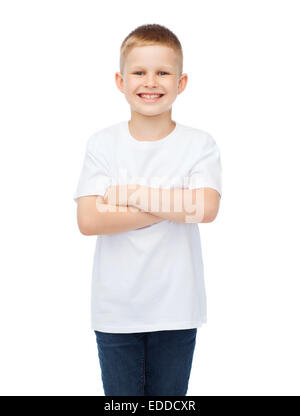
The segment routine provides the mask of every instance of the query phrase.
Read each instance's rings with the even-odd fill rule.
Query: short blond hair
[[[179,68],[179,75],[181,75],[183,70],[183,53],[181,44],[178,38],[172,31],[165,27],[157,24],[146,24],[138,27],[128,34],[122,43],[120,50],[120,71],[123,75],[124,71],[124,67],[126,58],[129,52],[135,47],[141,46],[158,45],[166,46],[172,48],[178,56]]]

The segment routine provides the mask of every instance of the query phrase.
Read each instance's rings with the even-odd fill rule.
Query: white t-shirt
[[[110,235],[98,235],[94,255],[91,301],[91,325],[94,330],[113,333],[133,333],[153,331],[196,328],[207,322],[206,297],[199,227],[197,223],[181,223],[168,220],[164,220],[155,224],[134,230]],[[111,185],[127,183],[169,189],[178,187],[192,189],[204,187],[215,188],[221,196],[221,164],[219,150],[212,136],[201,130],[176,123],[176,128],[167,136],[157,141],[139,141],[131,136],[127,120],[93,133],[88,140],[85,157],[74,200],[81,196],[94,195],[104,195],[107,188]]]

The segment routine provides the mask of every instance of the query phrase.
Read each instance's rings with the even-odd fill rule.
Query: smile
[[[145,102],[150,103],[154,103],[158,101],[164,94],[136,94]]]

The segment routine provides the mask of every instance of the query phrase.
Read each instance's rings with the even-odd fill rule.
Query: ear
[[[120,72],[116,72],[115,75],[115,81],[118,89],[123,93],[124,93],[124,83],[123,76]]]
[[[188,80],[188,75],[185,73],[181,75],[178,83],[178,95],[183,92],[186,87]]]

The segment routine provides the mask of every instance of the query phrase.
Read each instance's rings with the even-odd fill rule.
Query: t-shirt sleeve
[[[196,151],[197,155],[193,165],[189,173],[189,189],[195,189],[199,188],[208,187],[212,188],[218,191],[221,198],[222,192],[222,168],[219,148],[216,143],[212,136],[207,135],[204,146],[200,149]]]
[[[77,188],[73,197],[73,199],[76,203],[78,197],[92,195],[100,195],[104,196],[106,189],[110,186],[111,182],[110,171],[108,162],[103,150],[101,147],[103,144],[95,142],[96,136],[92,135],[87,142],[86,150]]]

